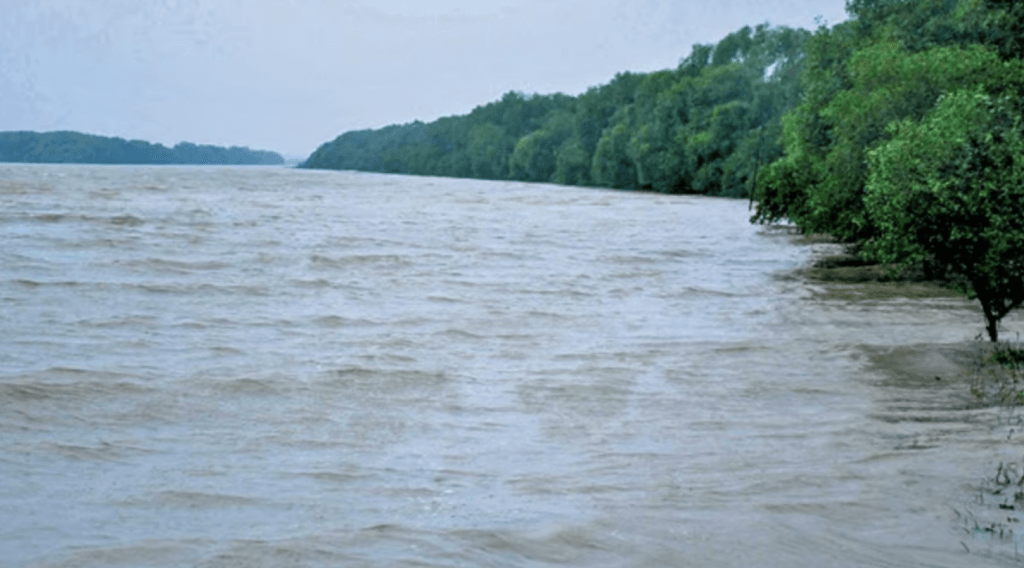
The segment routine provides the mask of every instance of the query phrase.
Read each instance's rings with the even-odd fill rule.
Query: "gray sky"
[[[171,144],[184,140],[221,145],[242,145],[302,157],[344,131],[463,114],[510,91],[578,94],[588,87],[606,83],[619,71],[649,71],[674,67],[695,43],[712,43],[739,27],[766,22],[814,30],[817,15],[832,25],[845,19],[844,0],[726,0],[702,2],[677,0],[1,0],[0,13],[0,130],[70,130]]]

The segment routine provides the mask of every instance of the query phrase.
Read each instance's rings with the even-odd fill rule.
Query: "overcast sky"
[[[289,156],[303,157],[344,131],[463,114],[510,91],[578,94],[588,87],[608,82],[618,71],[655,71],[676,66],[695,43],[712,43],[739,27],[761,23],[815,29],[818,15],[831,25],[845,19],[844,0],[725,0],[701,2],[686,0],[0,0],[0,130],[68,130],[172,144],[182,141],[275,150]]]

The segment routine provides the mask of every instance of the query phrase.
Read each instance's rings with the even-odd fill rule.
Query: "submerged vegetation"
[[[755,223],[793,222],[804,233],[827,233],[840,242],[853,244],[863,260],[952,282],[982,305],[989,340],[998,341],[998,322],[1024,300],[1024,4],[1013,0],[847,0],[848,21],[810,31],[765,25],[737,30],[714,45],[695,45],[677,68],[645,74],[625,73],[578,96],[510,93],[463,116],[345,133],[314,151],[303,167],[511,180],[751,198]]]
[[[44,163],[119,164],[179,164],[202,165],[277,165],[285,163],[283,157],[277,153],[263,150],[252,150],[246,147],[222,147],[182,142],[170,148],[140,140],[127,140],[115,137],[106,137],[67,131],[42,133],[25,131],[0,132],[0,162]]]
[[[981,480],[977,487],[977,493],[972,502],[953,509],[960,527],[966,535],[987,536],[988,540],[1015,543],[1024,508],[1024,456],[1019,460],[1015,459],[1020,446],[1014,436],[1019,437],[1024,421],[1018,410],[1024,405],[1024,351],[1019,342],[1011,343],[999,342],[979,351],[970,376],[970,391],[975,405],[998,409],[998,431],[1006,431],[1004,456],[1014,458],[1001,460],[993,467],[994,473]],[[1019,550],[1015,547],[1014,560],[1020,560]]]
[[[1024,349],[1018,344],[1000,342],[993,345],[991,350],[981,353],[972,382],[971,394],[981,404],[987,406],[998,406],[1008,409],[1012,415],[1017,407],[1024,406]],[[1018,416],[1013,422],[1018,425],[1023,423]]]

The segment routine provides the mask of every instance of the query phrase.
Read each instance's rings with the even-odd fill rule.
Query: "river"
[[[941,296],[856,299],[837,294],[795,273],[829,246],[804,243],[785,231],[749,225],[746,201],[525,184],[256,167],[5,166],[0,173],[0,566],[154,566],[662,567],[667,566],[1009,566],[1023,541],[966,527],[981,481],[1018,450],[1001,443],[998,410],[970,407],[963,377],[934,377],[952,366],[940,354],[967,346],[983,327],[979,308],[965,299]],[[923,363],[927,381],[896,364],[908,358]],[[1006,338],[1024,329],[1024,319],[1011,315],[1003,325]]]

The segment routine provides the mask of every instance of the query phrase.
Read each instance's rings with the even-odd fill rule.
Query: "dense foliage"
[[[982,304],[988,335],[994,341],[998,339],[997,321],[1024,301],[1024,132],[1019,102],[1005,97],[997,99],[978,91],[960,90],[942,98],[921,122],[907,120],[890,125],[892,139],[869,153],[870,169],[865,201],[866,209],[877,222],[879,236],[867,244],[867,251],[880,260],[898,262],[929,262],[966,279],[970,291]]]
[[[274,152],[238,147],[228,148],[182,142],[171,148],[139,140],[128,140],[65,131],[44,133],[18,131],[14,132],[0,132],[0,162],[119,164],[197,164],[220,165],[275,165],[284,163],[282,156]]]
[[[1005,0],[850,0],[846,5],[852,19],[831,28],[820,28],[807,43],[802,79],[803,99],[783,120],[784,155],[766,167],[753,196],[758,203],[754,221],[792,220],[804,231],[829,233],[843,241],[863,243],[863,254],[873,259],[900,265],[919,264],[964,283],[965,290],[981,301],[990,340],[998,340],[997,321],[1024,301],[1024,156],[1021,109],[1024,104],[1024,35],[1024,10],[1021,3]]]
[[[514,180],[659,191],[669,193],[695,193],[747,197],[760,165],[781,155],[781,115],[799,101],[799,72],[809,31],[765,26],[746,27],[725,37],[716,45],[697,45],[676,69],[646,74],[622,73],[605,85],[594,87],[579,96],[506,94],[501,100],[476,108],[467,115],[442,118],[431,123],[417,122],[378,129],[348,132],[321,146],[304,162],[304,167]]]

